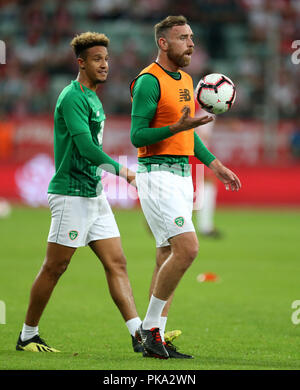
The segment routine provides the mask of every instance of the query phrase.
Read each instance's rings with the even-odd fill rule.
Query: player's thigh
[[[157,247],[169,246],[169,238],[181,233],[195,231],[192,220],[193,196],[193,186],[191,177],[183,177],[169,172],[161,171],[145,173],[137,174],[136,178],[141,205],[145,216],[155,238]]]
[[[113,237],[111,238],[103,239],[92,241],[89,244],[90,247],[99,259],[103,265],[106,270],[122,269],[126,269],[126,260],[122,246],[120,237]]]
[[[94,215],[92,224],[90,225],[86,239],[86,246],[92,242],[99,241],[102,241],[115,238],[118,239],[113,242],[120,243],[120,233],[113,213],[110,206],[104,193],[103,193],[95,199],[95,206],[93,214]],[[120,250],[120,244],[116,244],[116,251]]]
[[[72,247],[65,246],[57,243],[48,242],[47,247],[46,256],[43,265],[43,270],[54,272],[59,274],[65,271],[72,257],[76,250],[76,248]]]

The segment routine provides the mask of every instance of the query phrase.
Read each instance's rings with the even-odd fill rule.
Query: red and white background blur
[[[278,132],[274,134],[275,154],[271,164],[266,156],[263,126],[261,122],[253,120],[242,120],[235,118],[219,118],[216,122],[211,141],[211,150],[224,164],[237,173],[241,180],[243,186],[239,193],[233,193],[225,190],[224,186],[219,182],[218,205],[259,205],[263,206],[274,205],[280,205],[287,206],[300,205],[300,161],[293,158],[290,149],[290,137],[296,124],[291,120],[279,121]],[[54,171],[53,142],[53,121],[52,117],[38,116],[36,117],[26,117],[21,120],[9,120],[1,123],[0,142],[0,198],[13,203],[21,203],[35,207],[42,206],[47,206],[47,188]],[[108,116],[104,129],[103,150],[122,164],[126,164],[135,171],[137,167],[136,149],[130,143],[130,116]],[[103,176],[103,186],[111,205],[115,207],[128,208],[135,207],[138,203],[138,198],[134,189],[128,189],[127,182],[106,173]]]

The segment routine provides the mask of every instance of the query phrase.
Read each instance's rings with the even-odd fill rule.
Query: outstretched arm
[[[195,157],[197,158],[212,170],[217,178],[225,185],[226,190],[238,191],[241,187],[241,183],[239,179],[236,174],[222,164],[206,147],[203,143],[198,135],[194,132],[194,149]]]
[[[209,167],[209,166],[213,160],[217,159],[216,158],[207,148],[202,141],[196,132],[194,132],[194,153],[196,158],[207,166]]]
[[[116,175],[119,175],[123,177],[130,183],[134,184],[135,173],[122,166],[108,155],[98,146],[93,142],[88,122],[89,114],[89,108],[85,99],[81,96],[69,94],[65,96],[61,108],[67,128],[80,155],[96,166],[100,166],[105,170]]]
[[[135,173],[126,167],[121,165],[104,152],[98,147],[93,143],[92,138],[90,133],[84,133],[76,135],[72,138],[81,156],[88,160],[93,164],[97,166],[101,166],[104,170],[111,173],[122,177],[127,180],[127,182],[135,186]]]
[[[209,166],[213,171],[216,176],[225,186],[226,190],[237,191],[241,188],[241,184],[240,180],[236,174],[226,167],[217,159],[214,159]]]

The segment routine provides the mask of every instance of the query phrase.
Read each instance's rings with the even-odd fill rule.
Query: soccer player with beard
[[[109,39],[103,34],[86,32],[77,36],[72,40],[71,45],[76,55],[79,67],[78,77],[62,90],[57,102],[54,117],[54,139],[55,173],[49,185],[48,198],[51,211],[51,223],[45,260],[32,286],[29,305],[23,327],[16,346],[17,350],[37,352],[59,352],[58,350],[47,345],[39,336],[38,325],[42,314],[57,282],[67,268],[76,248],[89,245],[104,266],[110,293],[122,316],[130,332],[134,352],[142,352],[143,348],[135,338],[135,332],[141,322],[137,312],[126,268],[126,262],[121,243],[119,231],[113,214],[101,185],[101,168],[124,178],[129,183],[135,185],[135,173],[110,158],[102,149],[102,141],[105,116],[102,105],[96,93],[98,85],[106,81],[108,73],[108,49]]]
[[[193,356],[179,353],[172,344],[164,342],[164,330],[170,305],[177,285],[198,254],[198,241],[192,221],[193,189],[188,157],[194,155],[214,172],[217,178],[225,184],[226,188],[235,191],[240,189],[241,183],[237,176],[220,162],[204,145],[193,129],[212,121],[212,117],[205,116],[198,118],[194,117],[195,106],[194,101],[194,89],[191,77],[179,69],[189,65],[194,47],[192,30],[184,16],[169,16],[155,26],[155,37],[158,48],[157,60],[144,69],[131,83],[132,109],[131,142],[138,150],[139,167],[136,176],[137,187],[142,208],[156,241],[156,263],[150,288],[150,300],[146,315],[136,334],[146,352],[144,356],[163,358],[191,358]]]

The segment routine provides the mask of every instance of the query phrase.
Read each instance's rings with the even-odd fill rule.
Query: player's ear
[[[84,61],[85,63],[84,59],[83,59],[80,57],[77,59],[80,70],[84,70],[85,68]]]
[[[160,49],[164,51],[168,49],[168,42],[166,38],[162,37],[161,36],[158,40],[158,45]]]

